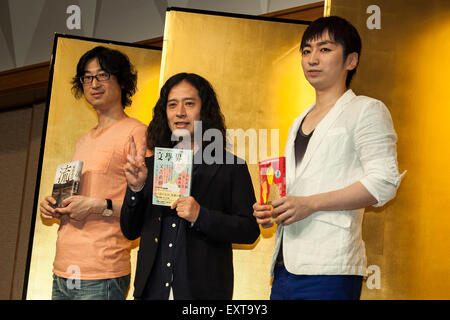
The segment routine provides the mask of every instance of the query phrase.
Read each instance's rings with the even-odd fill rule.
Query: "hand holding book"
[[[61,214],[58,209],[64,207],[63,202],[67,199],[78,193],[79,185],[81,177],[81,173],[83,165],[83,161],[71,161],[73,162],[64,163],[57,166],[52,192],[52,195],[44,198],[40,204],[40,210],[42,218],[47,219],[60,218]]]
[[[271,227],[277,218],[274,214],[274,210],[272,202],[286,195],[286,184],[285,179],[286,175],[285,170],[285,157],[280,157],[278,158],[270,159],[259,162],[260,188],[260,202],[254,204],[253,208],[254,210],[254,215],[257,219],[257,222],[265,228]]]
[[[266,204],[271,206],[273,211],[272,201],[280,198],[286,196],[286,178],[285,161],[285,157],[281,157],[277,158],[269,159],[259,162],[260,188],[260,204]],[[277,216],[273,216],[272,219],[275,220]]]
[[[40,204],[40,210],[42,218],[47,219],[51,219],[55,218],[59,219],[60,218],[60,214],[55,211],[55,207],[57,203],[57,201],[51,196],[47,196]]]
[[[269,228],[273,226],[274,222],[274,221],[272,217],[272,212],[273,208],[271,205],[265,204],[261,204],[257,201],[253,206],[253,211],[254,209],[253,215],[256,219],[257,223],[262,225],[261,226],[264,228]]]
[[[200,206],[193,196],[188,196],[186,197],[180,197],[171,205],[171,209],[175,209],[179,217],[184,219],[192,223],[195,223],[198,217],[200,210]]]
[[[74,195],[62,200],[62,208],[56,208],[55,212],[60,215],[66,215],[73,219],[78,221],[82,221],[88,216],[93,213],[97,214],[102,213],[105,205],[105,199],[92,198],[80,195]]]

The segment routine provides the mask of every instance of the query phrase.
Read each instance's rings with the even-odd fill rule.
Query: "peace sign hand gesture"
[[[127,156],[127,162],[125,165],[124,170],[127,182],[129,187],[132,191],[137,192],[141,190],[144,184],[148,174],[148,170],[145,164],[146,144],[145,138],[143,139],[143,143],[139,150],[136,150],[136,145],[133,136],[129,136],[129,152]]]

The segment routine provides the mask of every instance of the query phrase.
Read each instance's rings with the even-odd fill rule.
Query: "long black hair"
[[[167,103],[169,94],[172,88],[183,81],[187,82],[196,88],[201,101],[200,119],[202,122],[202,136],[205,131],[209,129],[216,129],[220,131],[222,135],[224,149],[226,145],[226,133],[225,120],[220,108],[216,94],[211,84],[205,78],[193,73],[179,73],[174,75],[166,81],[160,92],[160,96],[153,110],[153,117],[148,127],[147,134],[147,144],[149,149],[153,151],[155,147],[166,147],[171,148],[178,142],[170,140],[172,133],[169,127],[166,111]],[[203,147],[205,146],[205,142],[203,142]]]
[[[80,59],[77,65],[76,75],[72,80],[72,90],[76,98],[80,98],[83,94],[83,85],[80,80],[80,77],[84,75],[86,64],[93,59],[97,58],[100,66],[104,70],[115,76],[121,89],[121,102],[123,107],[129,106],[132,102],[131,98],[136,91],[137,81],[137,72],[127,56],[118,50],[110,49],[102,46],[98,46],[86,52]]]

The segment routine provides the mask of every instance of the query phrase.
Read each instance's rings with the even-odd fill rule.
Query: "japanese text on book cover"
[[[192,150],[176,149],[156,147],[154,157],[153,197],[152,203],[155,205],[170,206],[174,201],[180,197],[185,197],[190,195],[192,175],[192,167],[193,157]]]
[[[73,195],[78,193],[81,174],[83,163],[82,161],[72,161],[74,162],[65,163],[57,166],[55,178],[53,187],[52,196],[56,201],[56,205],[54,207],[62,208],[62,201],[67,198]]]

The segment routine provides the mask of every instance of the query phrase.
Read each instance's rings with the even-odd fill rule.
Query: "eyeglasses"
[[[110,74],[109,72],[102,72],[96,75],[88,75],[82,76],[79,78],[82,84],[86,85],[92,83],[94,78],[98,81],[100,82],[109,80],[111,75]]]

